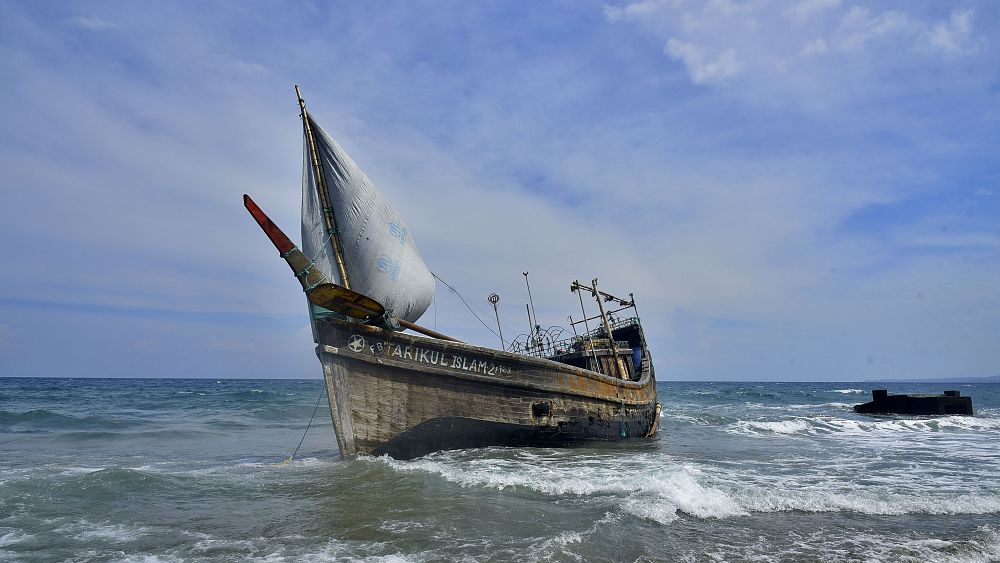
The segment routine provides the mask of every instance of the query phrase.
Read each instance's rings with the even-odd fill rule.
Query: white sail
[[[435,285],[433,276],[423,261],[406,224],[384,196],[343,149],[309,116],[330,203],[343,250],[345,267],[351,289],[377,300],[395,317],[414,322],[423,314],[433,299]],[[325,226],[323,209],[306,139],[304,153],[302,207],[302,232],[303,250],[330,279],[342,285],[330,233]]]

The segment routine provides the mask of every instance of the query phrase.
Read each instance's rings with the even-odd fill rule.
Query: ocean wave
[[[176,439],[189,440],[195,440],[218,433],[209,430],[164,428],[160,429],[142,431],[128,430],[121,431],[79,430],[65,430],[50,434],[52,440],[76,444],[80,442],[106,442],[133,439],[164,440]]]
[[[921,484],[903,488],[895,477],[889,485],[856,486],[852,471],[821,475],[825,489],[816,490],[816,485],[808,479],[801,482],[774,476],[761,476],[753,471],[702,467],[662,457],[635,456],[629,463],[610,458],[589,461],[568,458],[529,460],[507,459],[468,459],[462,454],[441,454],[404,462],[385,457],[363,458],[361,462],[383,464],[400,473],[432,474],[463,487],[477,487],[501,490],[513,487],[545,495],[584,497],[617,511],[662,524],[670,524],[682,514],[701,519],[736,517],[765,512],[849,512],[878,515],[931,514],[1000,514],[1000,495],[990,492],[973,492],[962,494]]]
[[[978,537],[960,541],[918,537],[896,539],[892,542],[885,542],[883,538],[866,535],[848,540],[852,544],[861,543],[869,555],[868,560],[883,561],[898,561],[902,563],[923,563],[927,561],[934,561],[940,563],[988,563],[1000,560],[1000,534],[990,528],[980,528]]]
[[[849,388],[845,389],[837,389],[830,391],[832,392],[844,394],[865,394],[867,391],[860,389]]]
[[[853,408],[854,404],[839,402],[826,402],[822,403],[794,404],[781,406],[765,407],[771,410],[815,410],[832,409],[849,411],[853,412]]]
[[[929,418],[848,419],[829,416],[804,416],[772,421],[746,420],[738,421],[724,428],[727,432],[749,435],[781,434],[788,435],[829,435],[844,434],[851,435],[881,433],[981,431],[992,432],[1000,429],[1000,418],[991,418],[960,416],[948,416]]]
[[[175,490],[179,484],[176,476],[160,474],[128,468],[110,467],[84,473],[55,482],[52,487],[52,492],[61,498],[76,497],[84,499],[98,500],[111,499],[118,500],[136,495],[145,495],[151,493],[168,493]]]
[[[807,419],[798,418],[796,419],[776,421],[738,421],[731,426],[732,431],[739,433],[763,433],[792,434],[809,433],[813,428]]]
[[[689,413],[688,414],[673,412],[667,418],[671,425],[675,425],[679,423],[688,423],[693,425],[714,427],[729,424],[733,422],[735,418],[705,412]],[[661,413],[661,419],[666,413]]]
[[[856,530],[846,535],[832,534],[826,529],[811,531],[788,531],[787,538],[790,544],[781,555],[775,554],[773,543],[762,537],[741,537],[728,542],[718,542],[711,546],[683,549],[676,553],[676,559],[684,561],[755,561],[768,562],[789,560],[820,561],[834,563],[864,561],[890,561],[902,563],[923,563],[930,561],[941,563],[988,563],[1000,560],[1000,535],[989,527],[980,527],[967,539],[941,539],[914,532],[887,535],[864,530]]]
[[[106,469],[106,467],[97,467],[75,466],[67,467],[63,469],[57,474],[58,476],[71,477],[93,473]]]
[[[749,512],[788,512],[795,511],[811,513],[848,512],[882,516],[895,516],[911,514],[950,515],[964,514],[977,515],[1000,513],[1000,495],[994,494],[943,495],[930,493],[922,494],[918,491],[897,492],[891,488],[879,487],[846,491],[810,491],[797,487],[791,490],[776,490],[771,487],[776,483],[767,483],[734,485],[731,494],[735,503]]]
[[[6,431],[23,429],[26,427],[30,429],[53,430],[93,429],[118,429],[145,424],[140,420],[124,420],[117,418],[90,416],[79,417],[42,409],[35,409],[23,412],[0,411],[0,430]]]
[[[428,551],[415,554],[387,553],[395,548],[387,542],[375,541],[331,539],[319,545],[297,545],[302,537],[284,537],[278,546],[271,538],[252,540],[221,538],[202,534],[193,544],[169,550],[162,554],[143,554],[126,558],[119,561],[134,561],[147,563],[151,561],[214,561],[219,559],[274,563],[298,561],[342,561],[397,562],[442,560],[442,553],[435,551]]]
[[[130,468],[132,470],[153,475],[184,478],[190,477],[201,478],[210,478],[215,477],[230,479],[239,474],[253,474],[263,472],[267,473],[271,472],[295,470],[312,470],[318,468],[335,468],[344,467],[339,456],[335,454],[328,458],[304,457],[288,461],[275,456],[271,456],[248,459],[233,460],[225,463],[196,467],[191,467],[190,463],[165,462],[143,465]]]
[[[448,481],[467,487],[477,486],[502,490],[509,488],[522,488],[549,495],[598,496],[606,497],[625,511],[663,523],[672,522],[678,510],[700,518],[737,516],[748,514],[723,492],[700,483],[697,476],[700,470],[688,465],[664,468],[657,472],[647,472],[639,479],[634,471],[627,471],[611,460],[607,463],[583,464],[572,463],[557,467],[543,463],[525,464],[510,460],[491,460],[483,462],[451,463],[445,455],[403,462],[386,457],[369,458],[404,473],[418,472],[436,474]]]
[[[849,403],[835,402],[827,402],[829,403],[824,403],[819,406],[828,407],[845,410],[853,411],[854,404]]]
[[[0,534],[0,548],[9,546],[34,539],[35,536],[16,529],[11,531]]]
[[[67,536],[83,542],[98,541],[119,543],[132,542],[147,534],[151,531],[145,527],[123,524],[116,524],[107,522],[95,523],[83,520],[60,526],[52,531],[55,533]]]
[[[498,546],[486,537],[466,538],[460,543],[428,545],[405,553],[394,542],[333,538],[316,544],[265,539],[246,540],[205,537],[191,544],[171,548],[159,553],[120,554],[110,560],[126,562],[144,562],[207,561],[220,559],[236,559],[254,562],[282,563],[288,561],[358,561],[387,563],[447,560],[474,560],[581,561],[588,558],[579,551],[589,552],[591,558],[603,559],[586,546],[600,526],[582,531],[563,531],[548,537],[530,538],[514,545]],[[853,530],[848,534],[831,534],[829,529],[787,531],[787,545],[776,545],[772,538],[737,533],[724,539],[709,533],[703,539],[711,542],[689,542],[670,548],[670,561],[757,561],[800,560],[842,562],[865,560],[874,561],[965,563],[996,561],[1000,555],[1000,536],[989,527],[979,527],[970,537],[944,539],[908,531],[886,534],[864,530]],[[107,558],[109,554],[94,553],[99,559]],[[606,526],[617,524],[607,521]]]

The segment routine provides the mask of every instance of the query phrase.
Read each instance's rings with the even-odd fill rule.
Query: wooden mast
[[[367,320],[376,317],[382,317],[385,313],[384,306],[372,298],[330,282],[325,273],[314,267],[314,263],[304,255],[285,234],[257,205],[249,195],[244,194],[244,205],[294,272],[310,302],[321,307],[338,312],[352,318]],[[460,342],[462,341],[402,319],[395,319],[400,326],[438,339]]]
[[[571,291],[577,291],[581,289],[588,290],[595,298],[599,307],[600,317],[609,342],[609,346],[617,374],[620,379],[628,379],[628,372],[618,355],[615,341],[612,335],[612,331],[603,302],[603,298],[618,299],[614,297],[599,290],[597,284],[598,279],[594,278],[590,287],[575,281],[571,286]],[[586,320],[586,314],[584,310],[584,316]]]
[[[317,147],[304,101],[299,86],[295,85],[295,90],[300,110],[309,149],[311,163],[321,206],[323,207],[323,214],[325,229],[331,240],[333,247],[337,266],[343,287],[350,289],[350,284],[346,269],[343,250],[332,207],[329,199],[329,195]]]

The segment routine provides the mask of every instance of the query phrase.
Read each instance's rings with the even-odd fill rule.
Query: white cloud
[[[824,12],[838,8],[841,6],[841,0],[802,0],[791,7],[788,11],[789,16],[796,20],[803,20],[820,15]]]
[[[69,20],[70,24],[78,27],[94,31],[102,31],[119,28],[118,26],[96,16],[89,17],[79,17]]]
[[[625,21],[642,17],[655,12],[665,3],[661,0],[645,0],[643,1],[630,3],[622,7],[616,6],[604,5],[602,9],[606,18],[610,21]]]
[[[736,52],[732,49],[727,49],[713,56],[705,53],[703,49],[696,45],[671,38],[665,46],[664,51],[673,58],[683,62],[693,82],[697,84],[708,84],[724,82],[728,78],[736,75],[740,69],[736,59]]]
[[[948,54],[967,54],[973,52],[975,44],[971,34],[973,11],[968,9],[963,11],[956,11],[951,14],[949,21],[935,23],[927,33],[928,42],[932,47]]]
[[[834,36],[838,47],[846,51],[860,51],[873,42],[881,39],[902,38],[916,34],[921,26],[904,13],[895,11],[888,11],[872,14],[870,10],[860,7],[854,7],[843,17]]]
[[[670,2],[644,2],[604,8],[607,21],[634,25],[639,31],[665,41],[664,53],[671,59],[682,62],[691,83],[717,87],[757,102],[823,106],[833,103],[849,102],[856,93],[876,87],[896,88],[885,78],[895,69],[915,64],[944,65],[939,55],[968,56],[981,52],[985,39],[975,34],[973,10],[955,10],[943,21],[914,10],[845,5],[838,0],[805,0],[788,7],[780,3],[754,0],[738,3],[726,0],[705,3],[682,0]]]
[[[821,37],[807,43],[802,50],[802,55],[806,56],[822,54],[827,52],[828,50],[826,43]]]
[[[704,6],[703,12],[707,15],[719,16],[729,18],[737,16],[743,16],[751,14],[754,10],[753,4],[749,2],[735,2],[732,0],[709,0]]]
[[[258,63],[245,61],[234,61],[231,66],[235,72],[248,74],[252,74],[268,72],[269,70],[266,66]]]

